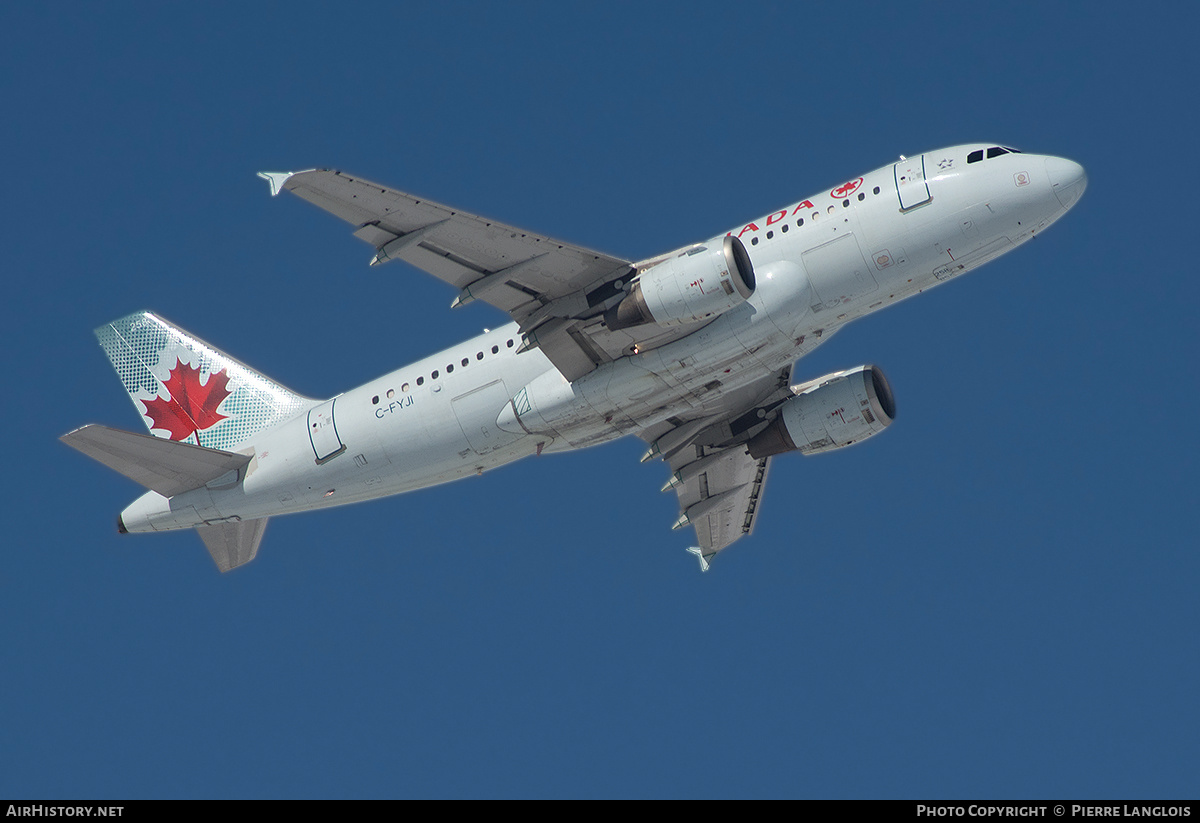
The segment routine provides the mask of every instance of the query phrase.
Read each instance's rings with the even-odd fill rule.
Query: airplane
[[[95,331],[150,434],[89,424],[60,439],[149,489],[117,518],[120,533],[195,529],[222,573],[255,558],[268,517],[369,500],[477,475],[527,456],[590,447],[632,434],[647,443],[643,461],[662,460],[671,471],[662,491],[675,491],[681,512],[673,528],[693,528],[700,568],[754,528],[771,457],[793,451],[808,455],[844,448],[885,430],[897,414],[892,388],[879,366],[863,365],[792,384],[793,364],[852,321],[960,276],[1032,239],[1076,204],[1088,184],[1084,167],[1067,159],[980,142],[909,156],[742,224],[721,235],[640,262],[623,259],[529,232],[330,169],[261,173],[274,196],[287,191],[347,221],[373,250],[372,267],[400,259],[455,287],[452,309],[482,301],[508,314],[511,322],[331,398],[315,399],[295,393],[149,311],[134,312]]]

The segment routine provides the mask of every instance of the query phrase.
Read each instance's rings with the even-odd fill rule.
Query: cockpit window
[[[1023,153],[1019,150],[1006,147],[1000,147],[992,147],[986,150],[988,160],[989,159],[1011,153]],[[967,163],[969,164],[978,162],[984,159],[984,150],[980,149],[969,153],[967,157]]]

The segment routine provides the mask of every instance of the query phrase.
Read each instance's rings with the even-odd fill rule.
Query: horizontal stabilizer
[[[140,484],[168,498],[202,486],[231,472],[235,473],[229,482],[234,482],[237,473],[249,463],[251,456],[228,452],[91,424],[59,437],[63,442]]]
[[[255,556],[267,523],[267,518],[235,522],[199,527],[197,531],[219,569],[223,573],[251,561]]]

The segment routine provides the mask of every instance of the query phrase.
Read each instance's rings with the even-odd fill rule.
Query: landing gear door
[[[315,456],[315,463],[322,464],[334,458],[346,450],[346,446],[341,442],[338,434],[334,416],[336,398],[319,405],[310,410],[308,417],[308,429],[310,440]]]
[[[900,204],[900,211],[905,212],[925,204],[931,200],[931,195],[925,178],[924,155],[903,160],[894,165],[894,176]]]

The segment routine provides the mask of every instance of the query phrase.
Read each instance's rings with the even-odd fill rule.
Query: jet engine
[[[863,440],[882,431],[893,422],[895,414],[895,403],[890,386],[882,371],[877,366],[860,366],[853,369],[833,373],[793,388],[796,396],[784,402],[775,420],[747,443],[750,455],[756,459],[795,450],[807,455],[841,448]]]
[[[627,296],[604,314],[605,325],[614,330],[652,323],[665,326],[701,321],[714,317],[742,303],[753,294],[756,284],[752,263],[741,241],[729,235],[717,247],[697,246],[655,265],[643,272]]]

